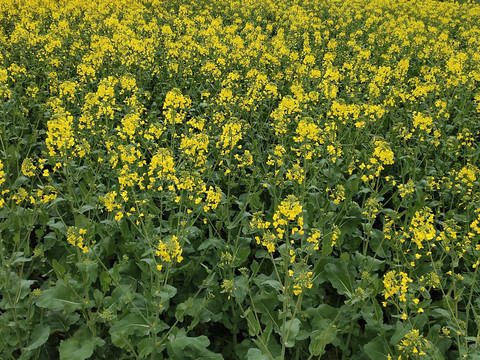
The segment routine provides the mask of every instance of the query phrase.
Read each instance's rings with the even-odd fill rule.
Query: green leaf
[[[4,310],[14,308],[18,306],[18,302],[24,298],[31,293],[30,287],[36,280],[26,280],[22,279],[18,276],[16,272],[11,271],[7,273],[0,268],[0,289],[2,289],[2,295],[4,295],[0,297],[0,308]],[[5,278],[8,273],[10,286],[7,288],[5,288]],[[7,292],[10,296],[6,296]]]
[[[255,336],[260,333],[261,328],[259,323],[256,318],[251,308],[248,308],[245,312],[244,317],[245,317],[247,321],[248,329],[250,336]]]
[[[384,236],[383,232],[377,229],[372,229],[371,234],[371,238],[369,242],[369,245],[371,249],[375,252],[378,257],[385,258],[388,256],[389,252],[389,246],[390,246],[387,240]]]
[[[137,347],[140,351],[139,350],[138,358],[144,358],[151,354],[156,350],[157,354],[160,346],[156,346],[155,343],[154,339],[150,337],[147,338],[145,338],[139,342]],[[163,347],[164,349],[164,344]]]
[[[219,238],[213,237],[212,237],[201,243],[197,250],[202,250],[207,249],[213,246],[215,248],[219,249],[223,249],[224,247],[222,242]]]
[[[55,221],[55,218],[53,218],[46,224],[51,228],[57,230],[61,233],[65,235],[67,230],[65,224],[61,221]]]
[[[325,257],[331,254],[333,250],[332,242],[332,238],[331,235],[327,235],[323,237],[322,242],[322,255]]]
[[[248,243],[244,243],[240,242],[239,246],[235,249],[233,255],[232,266],[237,267],[241,266],[247,259],[251,251],[251,249]]]
[[[285,325],[286,332],[288,332],[288,336],[285,340],[285,346],[288,347],[293,347],[295,344],[295,340],[298,334],[300,327],[300,320],[296,318],[295,319],[287,321]]]
[[[310,317],[309,323],[312,327],[312,329],[317,329],[323,326],[322,320],[327,319],[333,320],[337,316],[339,311],[335,308],[327,304],[321,304],[315,308],[307,308],[306,313]]]
[[[372,359],[378,360],[385,359],[387,358],[388,354],[389,353],[388,348],[383,339],[378,338],[371,341],[364,346],[364,350],[367,355]]]
[[[118,283],[120,279],[119,268],[119,266],[117,262],[115,262],[112,269],[110,271],[111,277],[114,282],[114,283]]]
[[[96,208],[96,207],[91,205],[85,204],[87,205],[84,205],[77,210],[78,213],[81,214],[82,214],[90,210],[92,210]]]
[[[172,286],[167,284],[160,289],[157,295],[158,297],[159,295],[162,299],[162,301],[166,301],[172,298],[176,295],[177,291],[177,289],[176,288]]]
[[[89,330],[85,326],[82,327],[70,338],[61,342],[59,348],[60,360],[83,360],[88,358],[92,356],[94,350],[97,346],[101,346],[106,342],[98,337],[93,337]]]
[[[74,312],[67,313],[62,310],[64,309],[55,309],[53,310],[49,310],[46,314],[45,322],[48,324],[51,330],[51,333],[60,332],[64,333],[68,331],[72,325],[76,324],[80,320],[80,316],[78,313]]]
[[[184,330],[179,330],[177,334],[170,337],[170,341],[167,345],[167,351],[170,359],[199,359],[222,360],[223,356],[220,354],[216,354],[206,348],[211,344],[209,340],[206,336],[190,337],[185,336]]]
[[[262,285],[268,285],[279,292],[281,292],[283,291],[283,287],[279,281],[277,280],[269,279],[262,282]]]
[[[234,284],[233,297],[234,295],[236,301],[240,304],[244,301],[248,292],[248,285],[246,280],[244,276],[240,275],[234,279]]]
[[[56,259],[53,259],[52,264],[53,267],[56,274],[59,279],[61,279],[64,277],[65,273],[65,267],[59,263]]]
[[[43,291],[41,295],[39,295],[36,301],[37,306],[44,308],[53,309],[62,308],[66,308],[70,310],[76,310],[80,308],[80,304],[73,294],[71,287],[66,284],[63,280],[58,280],[55,286],[49,289]]]
[[[365,256],[358,252],[356,252],[355,255],[355,262],[358,268],[362,268],[369,269],[369,271],[374,272],[375,272],[380,269],[380,268],[384,263],[384,261],[379,260],[375,258],[369,256]]]
[[[105,271],[103,271],[100,276],[100,283],[103,291],[105,292],[109,290],[111,282],[112,282],[110,275]]]
[[[311,339],[309,347],[310,354],[314,356],[319,356],[325,354],[325,347],[333,341],[335,340],[337,332],[337,328],[333,325],[331,320],[325,319],[320,322],[320,329],[314,331],[310,337]]]
[[[178,305],[175,312],[175,318],[180,322],[182,322],[184,316],[193,305],[194,304],[194,300],[193,297],[189,297],[186,301]]]
[[[349,298],[351,298],[353,290],[353,279],[350,273],[354,271],[348,267],[347,263],[330,263],[325,265],[325,269],[326,275],[328,279],[335,288],[340,295],[345,295]]]
[[[128,345],[128,338],[131,336],[135,336],[140,337],[147,336],[154,326],[155,326],[152,319],[152,323],[147,323],[143,317],[139,314],[134,313],[130,313],[117,322],[110,328],[109,332],[111,336],[112,343],[116,346],[122,348]],[[158,329],[162,329],[169,328],[163,322]]]
[[[13,265],[19,263],[29,262],[33,259],[31,258],[27,258],[23,256],[25,254],[22,252],[17,252],[14,256],[14,257],[11,262],[10,265]]]
[[[391,339],[390,338],[390,343],[391,345],[395,345],[399,343],[402,338],[408,333],[408,328],[407,330],[401,321],[397,321],[395,331]]]
[[[98,272],[98,263],[96,262],[86,260],[85,262],[77,263],[76,265],[82,274],[84,276],[88,277],[88,284],[90,284],[96,281]]]
[[[262,352],[258,349],[254,348],[250,348],[247,353],[247,359],[250,360],[267,360],[270,358],[266,355],[262,354]]]
[[[31,334],[30,339],[30,344],[26,347],[23,349],[27,351],[33,350],[39,347],[45,343],[48,339],[50,334],[50,326],[43,324],[37,324],[34,328]]]

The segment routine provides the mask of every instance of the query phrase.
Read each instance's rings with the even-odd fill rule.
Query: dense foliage
[[[121,0],[83,1],[57,0],[3,0],[0,9],[0,358],[5,359],[253,359],[480,359],[480,195],[480,5],[434,1],[296,0],[217,0],[213,1]]]

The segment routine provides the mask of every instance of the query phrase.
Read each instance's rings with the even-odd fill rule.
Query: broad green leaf
[[[103,271],[100,276],[100,283],[103,291],[105,292],[109,290],[112,280],[110,274],[105,271]]]
[[[82,206],[76,211],[80,214],[82,214],[88,211],[95,209],[97,207],[90,205],[87,204]]]
[[[216,249],[221,249],[225,246],[223,246],[223,242],[218,238],[214,237],[211,237],[204,241],[200,245],[197,250],[202,250],[207,249],[211,247],[218,248]]]
[[[391,345],[395,345],[399,343],[402,338],[408,333],[408,329],[406,328],[405,327],[401,321],[397,321],[395,331],[392,337],[389,342],[390,342]]]
[[[194,301],[193,297],[189,297],[185,302],[179,304],[176,309],[175,314],[175,318],[180,322],[182,322],[185,314],[187,313],[190,308],[192,308]]]
[[[389,246],[388,239],[385,239],[383,232],[377,229],[372,229],[371,236],[369,243],[370,248],[375,252],[378,257],[385,258],[388,256],[389,252]]]
[[[245,317],[247,321],[248,329],[250,336],[255,336],[260,333],[260,325],[255,316],[251,308],[248,308],[245,312],[244,317]]]
[[[285,330],[287,335],[288,333],[287,339],[285,339],[285,346],[288,347],[292,347],[295,345],[295,341],[299,331],[300,327],[300,320],[296,318],[295,319],[287,321],[285,324]]]
[[[313,331],[310,342],[309,347],[310,354],[314,356],[319,356],[325,354],[325,347],[329,344],[335,340],[337,332],[337,328],[333,325],[331,321],[327,319],[325,319],[320,322],[320,329]]]
[[[283,287],[279,281],[277,280],[269,279],[264,281],[263,281],[262,285],[268,285],[279,292],[283,291]]]
[[[30,339],[29,345],[24,349],[28,351],[33,350],[39,347],[45,343],[48,339],[50,334],[50,326],[43,324],[37,324],[34,328],[31,334]]]
[[[368,355],[370,359],[374,360],[378,360],[387,359],[388,354],[389,354],[388,350],[388,346],[386,345],[384,340],[380,338],[378,338],[371,341],[364,346],[364,350],[367,355]]]
[[[269,360],[269,358],[268,356],[263,354],[260,350],[255,348],[252,348],[248,350],[247,355],[247,360]]]
[[[46,312],[46,316],[45,320],[46,324],[50,326],[51,333],[58,332],[66,333],[72,325],[76,324],[80,319],[80,315],[76,312],[71,312],[67,313],[61,309],[53,309]]]
[[[65,267],[59,263],[56,259],[53,259],[52,264],[53,267],[56,274],[59,279],[61,279],[64,277],[65,273]]]
[[[51,228],[59,231],[60,233],[65,234],[67,230],[65,224],[61,221],[55,221],[55,218],[53,218],[46,224]]]
[[[237,248],[236,248],[233,254],[232,266],[237,267],[241,266],[247,259],[251,251],[251,249],[249,245],[245,243],[244,243]]]
[[[369,256],[365,256],[358,252],[356,252],[355,255],[355,262],[357,266],[361,269],[367,269],[372,272],[375,272],[380,269],[380,268],[384,263],[384,261],[379,260],[375,258]]]
[[[61,342],[59,348],[60,360],[83,360],[88,358],[92,356],[94,350],[97,346],[101,346],[105,343],[102,339],[98,337],[94,337],[88,329],[85,326],[81,328],[70,338]]]
[[[69,286],[62,280],[58,280],[55,286],[46,290],[41,293],[36,300],[37,306],[44,308],[52,309],[63,308],[74,310],[79,309],[81,306],[77,299],[76,299],[70,286]]]
[[[17,252],[12,260],[10,264],[11,265],[19,263],[31,262],[32,258],[28,258],[23,256],[25,254],[22,252]]]
[[[86,260],[86,261],[79,263],[76,264],[77,268],[79,269],[83,276],[88,276],[88,284],[90,284],[96,281],[98,273],[98,263],[93,261]]]
[[[109,331],[111,336],[112,343],[116,346],[122,348],[128,345],[128,338],[131,336],[143,337],[148,335],[154,328],[160,324],[154,324],[154,321],[152,319],[152,323],[147,323],[143,317],[139,314],[134,313],[130,313],[117,322],[111,327]],[[164,329],[168,327],[162,322],[162,326],[158,327],[158,331],[163,328]]]
[[[353,290],[353,279],[349,271],[347,263],[330,263],[325,265],[325,269],[326,275],[328,279],[340,295],[345,295],[349,298],[351,298]]]
[[[338,314],[338,309],[335,308],[327,304],[321,304],[315,308],[310,308],[306,309],[305,313],[308,314],[309,319],[308,323],[313,328],[311,329],[316,330],[323,326],[322,320],[327,319],[333,320]]]
[[[161,297],[163,301],[167,301],[167,300],[172,298],[176,295],[177,291],[178,290],[174,287],[170,285],[164,285],[158,293],[158,294],[156,295]]]
[[[156,350],[157,354],[160,346],[156,346],[154,339],[150,337],[146,338],[145,338],[138,343],[139,354],[138,358],[144,358],[151,354]]]
[[[170,337],[170,341],[167,345],[167,351],[170,359],[198,359],[221,360],[224,357],[220,354],[216,354],[206,348],[211,344],[209,340],[206,336],[190,337],[185,336],[184,331],[178,331],[177,334]]]
[[[240,275],[234,279],[234,284],[233,297],[234,295],[236,301],[241,304],[245,299],[248,292],[248,285],[246,280],[244,276]]]

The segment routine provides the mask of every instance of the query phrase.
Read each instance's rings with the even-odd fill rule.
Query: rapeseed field
[[[0,359],[8,359],[300,359],[480,359],[480,4],[424,0],[261,0],[101,0],[1,0],[0,19]]]

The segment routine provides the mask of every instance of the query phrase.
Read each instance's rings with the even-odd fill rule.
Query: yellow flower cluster
[[[377,162],[380,162],[385,165],[390,165],[394,163],[394,154],[390,147],[388,143],[382,140],[376,140],[375,143],[375,148],[373,154],[373,158],[371,159],[371,163],[374,164]]]
[[[116,202],[117,192],[113,191],[106,194],[102,197],[100,197],[100,200],[108,211],[112,212],[117,209],[119,209],[122,207]]]
[[[54,156],[58,153],[62,157],[66,156],[70,150],[75,146],[75,135],[73,129],[73,116],[67,111],[58,111],[47,124],[48,129],[47,134],[46,143],[50,156]]]
[[[180,245],[178,241],[178,236],[172,235],[167,241],[163,241],[159,237],[158,241],[158,245],[155,254],[161,258],[161,261],[169,263],[174,262],[180,263],[183,259],[182,254],[183,250]]]
[[[433,130],[432,129],[433,118],[416,112],[416,113],[413,114],[413,124],[414,130],[417,129],[429,133]]]
[[[397,346],[399,350],[403,351],[407,356],[411,355],[416,356],[423,356],[428,354],[424,351],[431,348],[431,345],[428,340],[421,336],[418,329],[413,329],[408,332]]]
[[[425,243],[434,240],[436,236],[436,231],[434,225],[434,216],[432,212],[429,208],[424,208],[423,210],[417,211],[411,221],[411,228],[412,234],[406,236],[409,238],[416,244],[418,249],[423,249]],[[431,246],[435,246],[433,243]]]
[[[287,228],[289,228],[292,235],[298,234],[303,236],[304,230],[303,216],[301,216],[303,209],[300,203],[294,195],[288,195],[278,206],[273,216],[272,222],[262,220],[262,212],[255,213],[250,222],[250,226],[255,229],[262,230],[263,234],[262,236],[255,236],[256,244],[261,244],[267,248],[268,252],[275,252],[275,246],[279,240],[285,240],[284,236]],[[319,231],[313,231],[309,238],[308,242],[313,244],[316,249],[318,248],[320,233]],[[274,232],[269,229],[273,224]]]
[[[22,163],[21,167],[22,173],[26,176],[30,177],[35,176],[35,173],[36,167],[33,163],[32,159],[30,158],[25,158]]]
[[[362,170],[367,172],[361,176],[362,180],[366,182],[380,176],[380,172],[385,169],[384,165],[390,165],[394,164],[394,154],[388,142],[381,140],[375,140],[374,144],[375,146],[372,156],[371,156],[368,164],[363,163],[358,167]],[[375,169],[374,173],[370,172]]]
[[[203,208],[204,212],[207,212],[212,209],[216,209],[220,203],[221,201],[222,196],[222,192],[220,188],[216,187],[214,188],[210,186],[208,190],[205,191],[206,198],[205,199],[206,204],[205,204]]]
[[[314,228],[314,229],[311,230],[311,234],[310,235],[307,239],[307,242],[312,243],[314,246],[314,250],[319,250],[319,246],[322,234],[321,234],[320,230]]]
[[[5,173],[3,169],[4,169],[4,165],[1,159],[0,160],[0,186],[2,186],[2,185],[5,181]]]
[[[304,233],[303,224],[303,216],[301,216],[303,209],[300,203],[294,195],[288,195],[280,204],[274,214],[272,223],[276,230],[279,238],[282,239],[284,235],[285,230],[285,226],[291,225],[291,232],[293,236],[296,233],[303,235]],[[293,221],[297,220],[297,223],[290,224],[289,222],[293,222]]]
[[[163,105],[165,120],[167,124],[182,124],[186,117],[186,111],[191,105],[191,100],[189,96],[184,96],[178,88],[174,88],[166,94],[166,97]]]
[[[89,251],[89,250],[85,244],[84,241],[84,236],[87,232],[87,230],[83,228],[80,228],[80,229],[75,226],[70,226],[67,230],[67,240],[71,245],[79,247],[83,252],[84,253],[90,252]]]
[[[400,184],[398,185],[398,189],[400,197],[404,198],[410,194],[413,194],[415,191],[415,185],[412,179],[409,179],[407,183],[405,184]]]
[[[313,279],[313,272],[309,271],[302,270],[297,274],[292,270],[289,271],[289,276],[293,278],[294,279],[293,290],[294,294],[298,296],[299,295],[306,289],[311,289],[313,285],[312,281]]]
[[[5,181],[5,173],[3,169],[4,167],[3,163],[0,158],[0,187]],[[2,195],[0,198],[0,209],[3,208],[5,201],[5,200],[3,197],[3,196],[5,193],[5,191],[2,191],[1,194]]]
[[[220,139],[222,146],[223,150],[222,151],[222,155],[228,154],[232,151],[234,147],[242,138],[242,124],[238,121],[233,121],[224,125],[222,129],[221,139]],[[241,148],[241,146],[238,147]]]
[[[395,270],[391,270],[385,274],[383,279],[384,291],[384,295],[385,299],[391,298],[398,296],[398,299],[402,302],[406,302],[406,295],[408,291],[408,284],[414,281],[404,272],[396,272]]]

